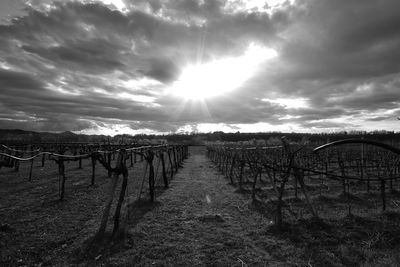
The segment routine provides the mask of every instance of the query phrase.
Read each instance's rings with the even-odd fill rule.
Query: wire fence
[[[265,195],[262,189],[269,185],[275,193],[277,212],[277,223],[282,223],[282,208],[285,204],[283,198],[287,193],[289,187],[296,199],[301,189],[310,212],[313,216],[318,217],[318,213],[313,205],[309,190],[310,186],[319,186],[320,196],[325,189],[340,185],[343,195],[350,194],[351,188],[364,189],[368,192],[378,191],[382,202],[382,210],[386,210],[386,191],[398,189],[400,174],[400,150],[392,146],[371,140],[361,139],[347,139],[326,144],[315,148],[308,145],[290,144],[286,139],[282,137],[282,145],[274,146],[242,146],[238,144],[210,144],[207,148],[208,156],[230,180],[232,184],[237,184],[242,191],[250,191],[254,200],[260,195]]]
[[[188,147],[180,145],[164,145],[131,147],[127,145],[97,145],[89,144],[85,147],[82,143],[78,145],[73,144],[65,145],[53,144],[53,147],[48,144],[44,147],[24,149],[0,145],[0,167],[14,169],[17,173],[21,164],[29,164],[27,176],[27,181],[32,181],[35,172],[34,163],[40,160],[40,168],[44,167],[47,161],[54,162],[57,167],[59,200],[65,200],[68,165],[77,162],[77,168],[82,170],[86,167],[90,184],[95,186],[97,177],[96,173],[105,169],[109,178],[109,187],[105,193],[107,195],[99,228],[95,237],[101,239],[104,235],[107,224],[110,218],[111,210],[114,210],[114,222],[113,233],[123,229],[129,217],[130,209],[133,203],[140,203],[141,199],[148,196],[151,202],[155,201],[157,188],[168,188],[170,180],[176,174],[182,163],[188,156]],[[47,148],[52,151],[43,151]]]

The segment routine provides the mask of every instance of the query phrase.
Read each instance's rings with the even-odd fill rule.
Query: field
[[[400,223],[399,158],[397,148],[391,151],[371,146],[375,142],[359,145],[365,141],[356,140],[354,146],[354,140],[347,140],[342,143],[332,143],[331,149],[326,146],[313,150],[308,146],[289,145],[285,140],[281,146],[261,147],[247,147],[234,144],[215,145],[208,148],[208,155],[236,188],[237,192],[251,196],[253,209],[272,219],[273,225],[268,230],[278,234],[305,248],[303,258],[309,257],[309,264],[326,265],[369,265],[373,266],[387,264],[395,266],[399,264],[398,254],[399,250]]]
[[[92,184],[92,164],[90,159],[83,159],[81,169],[78,161],[65,162],[65,189],[64,197],[60,199],[62,176],[59,172],[58,165],[54,162],[46,159],[43,167],[40,156],[33,161],[32,176],[30,180],[31,161],[21,161],[17,172],[14,168],[0,168],[0,238],[0,246],[1,250],[0,265],[4,266],[25,265],[31,266],[38,265],[53,265],[58,262],[65,260],[73,253],[85,257],[80,251],[84,247],[83,244],[92,238],[98,229],[111,182],[114,178],[109,177],[107,170],[98,163],[96,163],[94,184]],[[135,156],[135,160],[125,162],[128,169],[128,181],[125,196],[131,207],[135,207],[129,215],[137,219],[141,216],[142,210],[150,200],[149,189],[149,168],[145,157]],[[162,176],[162,169],[159,156],[154,158],[154,166],[155,198],[164,188],[164,182]],[[167,160],[166,164],[166,174],[169,180],[176,170]],[[121,188],[121,183],[118,184],[113,197],[117,198]],[[116,164],[116,156],[111,158],[111,166]],[[116,201],[114,201],[111,210],[115,209]],[[107,228],[108,232],[112,230],[109,223]]]
[[[57,165],[48,161],[43,169],[39,163],[34,167],[36,171],[31,182],[26,181],[30,163],[21,164],[19,173],[9,169],[1,169],[1,203],[0,212],[2,220],[2,225],[9,225],[9,229],[4,229],[1,233],[1,256],[2,264],[13,265],[17,263],[21,265],[30,265],[36,263],[51,264],[57,258],[69,251],[75,242],[81,242],[95,231],[101,214],[102,204],[105,200],[105,191],[109,181],[106,171],[99,172],[94,187],[90,183],[90,168],[89,164],[84,164],[83,169],[78,169],[76,164],[71,163],[67,165],[66,171],[67,175],[66,194],[64,201],[59,201],[59,182]]]
[[[169,189],[164,188],[156,159],[154,166],[156,172],[157,188],[155,202],[149,201],[145,162],[139,161],[127,169],[129,173],[127,194],[136,200],[143,180],[146,189],[140,202],[131,203],[127,230],[122,238],[112,239],[107,245],[95,250],[86,249],[98,228],[111,179],[104,168],[97,166],[95,185],[91,185],[91,167],[90,160],[83,161],[82,169],[78,169],[78,162],[70,162],[65,165],[66,183],[64,200],[59,200],[59,177],[57,165],[48,160],[43,168],[40,162],[34,162],[32,181],[28,181],[30,162],[21,163],[19,171],[6,168],[0,169],[0,247],[1,251],[0,266],[87,266],[279,266],[398,266],[400,262],[400,195],[395,171],[385,191],[386,208],[383,212],[380,180],[369,183],[368,191],[366,181],[348,181],[344,190],[342,181],[330,179],[326,176],[304,173],[304,179],[309,197],[318,217],[313,216],[302,192],[294,182],[292,173],[285,185],[282,200],[282,223],[278,226],[276,217],[278,199],[273,185],[265,172],[258,173],[254,184],[254,170],[247,162],[243,170],[242,180],[239,186],[240,163],[226,157],[220,163],[212,154],[207,160],[205,147],[190,147],[190,157],[183,162],[183,167],[170,182]],[[284,178],[278,170],[285,170],[276,164],[276,186],[280,187]],[[356,175],[354,167],[348,161],[344,171],[351,178]],[[334,173],[341,172],[340,168],[334,168]],[[111,232],[110,223],[107,232]]]

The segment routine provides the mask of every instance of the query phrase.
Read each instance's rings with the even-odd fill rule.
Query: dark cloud
[[[13,71],[2,69],[0,69],[0,87],[4,90],[8,89],[13,90],[35,90],[40,89],[43,87],[43,83],[36,79],[34,77],[27,73]]]
[[[169,82],[176,80],[179,76],[180,72],[180,70],[176,64],[174,63],[172,59],[158,58],[154,58],[149,60],[150,66],[150,70],[144,73],[147,76],[149,76],[159,81],[168,83]]]
[[[400,29],[396,26],[400,21],[397,11],[400,7],[399,1],[387,1],[383,2],[371,1],[365,1],[361,4],[357,1],[307,1],[307,12],[299,16],[297,23],[293,28],[292,37],[283,46],[282,57],[292,69],[291,74],[295,78],[318,79],[341,78],[345,79],[362,78],[385,75],[389,73],[396,73],[400,70],[399,57],[395,51],[400,43]]]
[[[61,46],[49,47],[51,48],[23,46],[22,49],[28,52],[36,54],[57,64],[67,68],[75,69],[79,69],[86,72],[95,73],[108,72],[114,69],[124,69],[124,64],[118,60],[118,55],[116,47],[105,40],[99,39],[93,39],[91,40],[77,40],[65,43]]]
[[[369,118],[366,120],[371,121],[379,121],[377,122],[382,121],[389,120],[393,120],[393,116],[379,116],[375,117]]]

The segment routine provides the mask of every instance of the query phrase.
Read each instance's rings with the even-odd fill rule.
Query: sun
[[[180,75],[179,79],[172,84],[170,91],[173,95],[181,97],[185,99],[194,100],[200,100],[225,94],[239,87],[254,74],[260,64],[266,60],[277,56],[277,52],[272,49],[264,47],[251,43],[243,55],[236,57],[228,57],[211,61],[203,64],[198,64],[187,66]]]

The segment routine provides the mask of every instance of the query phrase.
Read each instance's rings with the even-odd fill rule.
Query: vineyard
[[[1,229],[0,233],[1,265],[10,265],[18,259],[28,258],[35,262],[49,262],[53,254],[58,254],[54,250],[70,248],[74,246],[78,249],[86,240],[98,241],[115,236],[124,231],[127,224],[140,218],[145,208],[155,202],[157,194],[169,187],[170,180],[182,165],[183,161],[188,155],[188,146],[172,145],[145,146],[102,144],[38,144],[26,146],[12,147],[2,145],[0,155],[0,219]],[[48,254],[45,259],[41,258],[43,254]]]
[[[356,266],[375,261],[388,266],[398,266],[399,260],[398,255],[400,239],[400,182],[400,150],[394,146],[370,140],[358,139],[350,139],[338,141],[319,146],[308,144],[291,143],[283,137],[280,145],[270,146],[251,146],[238,143],[210,144],[207,148],[207,155],[216,165],[233,186],[238,187],[236,192],[250,196],[252,210],[272,220],[266,226],[268,239],[270,235],[288,240],[302,251],[295,259],[303,257],[308,259],[307,265],[311,266],[310,261],[322,266],[342,265]],[[276,249],[277,255],[287,257],[292,254],[286,254],[282,250]],[[373,267],[378,263],[370,263]]]
[[[282,145],[267,147],[251,147],[239,146],[235,143],[224,145],[212,145],[208,147],[208,156],[230,180],[232,184],[237,184],[240,191],[250,193],[253,199],[272,205],[271,213],[275,215],[275,222],[278,227],[282,227],[284,210],[289,218],[296,218],[305,216],[309,215],[315,218],[322,218],[331,214],[328,206],[323,203],[338,201],[346,208],[342,210],[351,215],[353,211],[368,214],[372,209],[376,210],[380,207],[383,212],[387,209],[396,210],[400,209],[400,203],[398,199],[400,172],[400,150],[389,145],[369,140],[344,140],[330,143],[315,148],[306,145],[290,144],[286,139],[282,137]]]
[[[198,147],[178,145],[137,146],[133,144],[87,143],[42,144],[18,146],[1,146],[0,159],[0,266],[63,266],[67,265],[120,266],[372,266],[395,266],[399,263],[400,225],[400,150],[394,146],[366,139],[349,139],[323,144],[298,143],[282,138],[279,143],[269,145],[246,142],[217,142]]]

